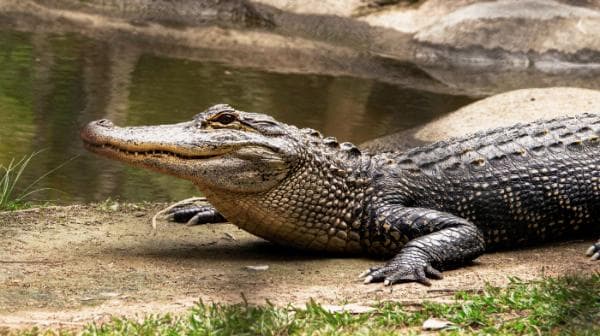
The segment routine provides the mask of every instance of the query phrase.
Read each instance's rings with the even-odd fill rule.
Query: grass
[[[22,188],[18,188],[19,181],[20,182],[24,172],[33,158],[41,152],[39,151],[23,157],[17,161],[13,158],[7,166],[0,165],[0,211],[8,211],[26,208],[32,205],[30,197],[35,194],[47,190],[51,190],[51,188],[35,188],[36,185],[43,179],[76,158],[75,157],[63,163],[38,177],[30,184]]]
[[[456,302],[451,304],[425,303],[418,309],[408,310],[400,304],[392,302],[380,303],[373,312],[358,314],[331,312],[315,302],[308,303],[305,308],[277,307],[270,304],[255,306],[245,303],[233,305],[199,303],[187,313],[180,316],[168,315],[151,315],[139,320],[114,317],[110,323],[89,325],[76,334],[91,335],[375,335],[420,334],[422,322],[431,317],[452,321],[453,325],[442,333],[449,335],[477,334],[492,335],[600,335],[600,273],[586,276],[568,276],[555,279],[551,278],[529,283],[513,278],[507,288],[486,287],[481,293],[458,292],[455,296]],[[20,335],[69,335],[74,333],[67,330],[53,330],[41,332],[35,328]]]

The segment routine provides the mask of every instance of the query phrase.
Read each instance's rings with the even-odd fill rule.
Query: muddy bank
[[[240,302],[243,294],[251,303],[304,304],[310,297],[321,303],[354,303],[367,304],[383,300],[396,300],[409,305],[427,300],[448,301],[456,290],[479,290],[487,283],[500,286],[507,285],[509,277],[516,276],[526,280],[572,273],[600,272],[600,263],[590,261],[582,254],[593,240],[559,243],[535,248],[483,255],[471,266],[444,273],[445,278],[429,287],[413,284],[398,285],[390,289],[379,284],[364,285],[356,279],[357,274],[378,261],[365,258],[350,258],[313,254],[277,246],[250,235],[230,224],[191,227],[161,222],[155,236],[151,232],[150,217],[163,204],[123,205],[80,205],[31,210],[0,214],[0,302],[0,326],[13,327],[58,325],[77,326],[87,322],[107,320],[111,314],[132,316],[146,313],[175,312],[184,310],[198,300],[209,302]],[[268,266],[268,270],[252,271],[247,266]]]
[[[593,2],[570,2],[531,0],[519,2],[502,0],[490,1],[465,0],[448,2],[439,0],[417,1],[392,1],[383,6],[376,1],[322,1],[292,2],[284,0],[190,1],[136,1],[8,0],[0,5],[0,22],[16,29],[77,32],[96,38],[143,46],[142,52],[175,55],[185,58],[208,59],[279,72],[314,73],[360,77],[442,93],[459,93],[480,96],[527,87],[574,86],[599,89],[600,55],[600,34],[596,28],[600,23],[600,7]]]
[[[67,6],[58,7],[30,1],[0,3],[0,28],[31,32],[78,33],[91,38],[109,42],[117,57],[124,54],[134,64],[142,55],[147,54],[200,61],[215,61],[234,66],[280,73],[319,74],[337,76],[349,76],[375,80],[433,92],[456,94],[460,91],[441,83],[413,64],[403,59],[390,58],[384,55],[375,55],[363,48],[355,49],[352,43],[331,43],[327,40],[311,38],[302,34],[279,33],[270,29],[225,27],[217,25],[200,25],[181,27],[150,21],[140,22],[123,18],[119,15],[106,15],[100,10],[76,10]],[[365,35],[352,30],[350,34],[339,32],[335,35]],[[404,44],[403,36],[397,43]],[[331,36],[328,32],[322,36]]]

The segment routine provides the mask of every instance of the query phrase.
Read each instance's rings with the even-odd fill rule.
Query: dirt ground
[[[571,273],[600,272],[600,263],[590,261],[582,254],[593,240],[563,243],[523,250],[483,255],[473,265],[445,273],[445,278],[428,287],[415,284],[403,284],[388,288],[379,284],[363,285],[356,277],[361,271],[380,261],[363,258],[343,258],[313,254],[277,246],[255,237],[227,223],[192,227],[161,221],[156,234],[152,234],[150,219],[163,204],[130,205],[103,204],[45,208],[0,214],[0,329],[29,327],[33,325],[77,327],[89,322],[108,320],[110,315],[141,316],[145,313],[178,312],[186,309],[199,300],[206,302],[242,302],[242,294],[250,303],[263,303],[267,300],[279,305],[293,304],[302,305],[311,298],[326,304],[342,304],[347,303],[368,304],[383,300],[396,300],[412,306],[425,300],[448,301],[456,290],[479,290],[487,282],[497,286],[507,285],[509,276],[516,276],[525,280]],[[267,270],[251,270],[246,266],[268,266]]]

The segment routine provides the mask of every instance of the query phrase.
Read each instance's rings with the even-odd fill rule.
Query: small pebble
[[[254,266],[245,266],[245,269],[252,271],[265,271],[269,269],[269,266],[267,265],[258,265]]]
[[[434,318],[430,318],[423,322],[422,329],[425,330],[439,330],[447,328],[451,326],[452,322],[444,320]]]

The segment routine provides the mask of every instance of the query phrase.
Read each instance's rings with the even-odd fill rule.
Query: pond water
[[[41,175],[68,161],[63,167],[40,181],[36,188],[52,188],[35,196],[39,200],[51,200],[55,203],[101,201],[109,197],[130,201],[173,201],[198,193],[190,182],[127,166],[92,155],[83,149],[78,135],[80,127],[91,120],[109,118],[119,125],[132,125],[170,123],[188,120],[195,114],[216,103],[227,103],[241,110],[267,113],[282,121],[302,127],[311,127],[344,141],[360,142],[424,123],[439,115],[456,109],[473,101],[470,97],[436,94],[359,78],[272,73],[222,64],[156,56],[149,52],[131,51],[121,45],[118,50],[109,42],[96,40],[74,34],[0,31],[0,165],[6,166],[10,161],[40,151],[31,161],[20,181],[20,186],[26,186]]]

